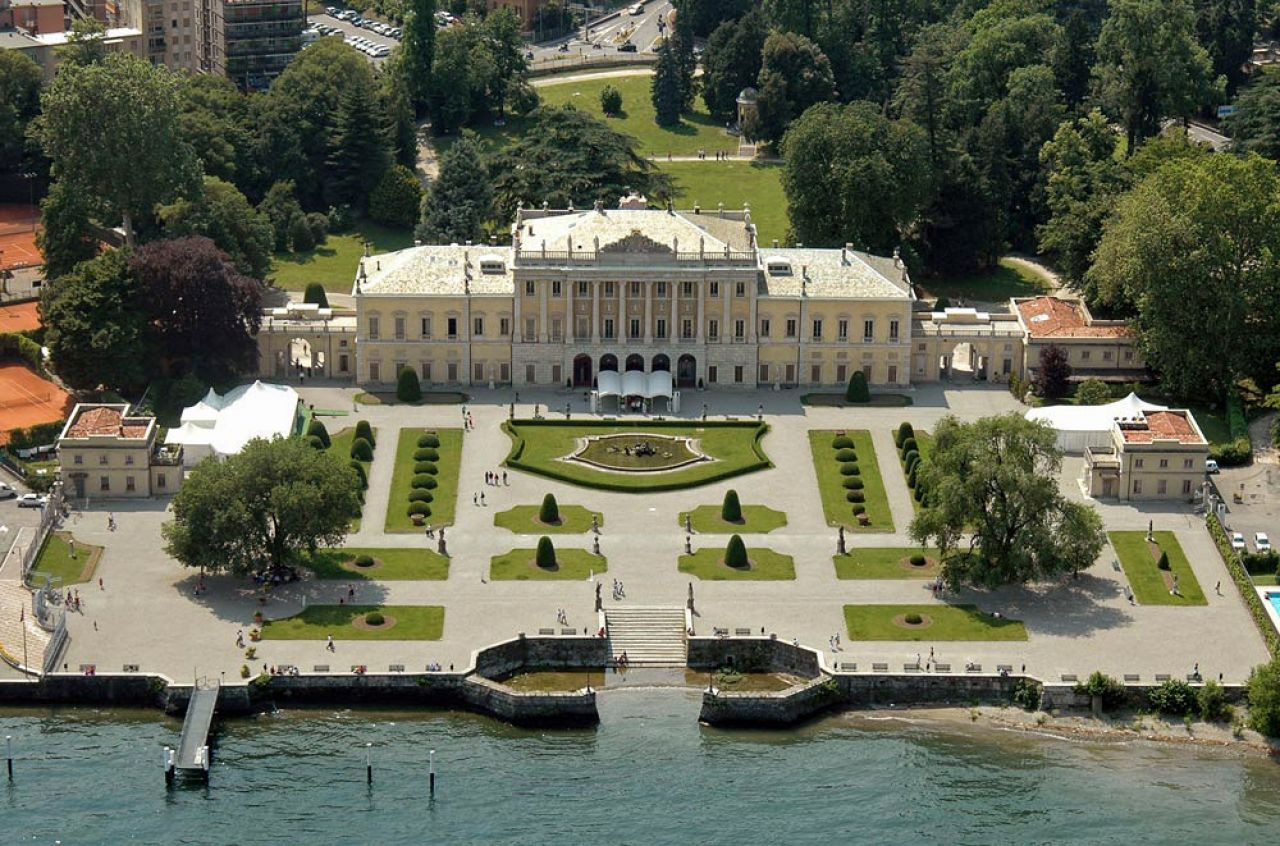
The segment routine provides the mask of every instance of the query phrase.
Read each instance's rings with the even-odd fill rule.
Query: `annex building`
[[[875,387],[889,389],[958,376],[999,381],[1034,368],[1044,322],[1027,318],[1038,300],[1013,302],[1010,314],[988,314],[965,308],[932,312],[920,303],[904,263],[898,258],[871,255],[851,248],[823,249],[759,245],[749,211],[651,209],[641,197],[627,197],[617,209],[518,209],[510,245],[423,245],[361,259],[352,291],[356,306],[352,375],[362,386],[390,386],[406,366],[428,384],[596,387],[601,373],[670,373],[675,388],[749,388],[844,385],[856,369]],[[1052,327],[1061,341],[1071,344],[1074,329],[1094,347],[1093,320],[1078,303],[1068,304]],[[1106,327],[1106,346],[1125,364],[1133,364],[1132,344],[1122,327]]]

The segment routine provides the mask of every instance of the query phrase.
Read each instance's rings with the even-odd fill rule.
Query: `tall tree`
[[[948,415],[935,427],[933,454],[918,467],[918,485],[928,492],[909,528],[913,540],[940,548],[943,580],[948,584],[987,587],[1047,580],[1090,567],[1101,552],[1105,539],[1101,519],[1089,506],[1069,501],[1059,492],[1058,477],[1063,455],[1056,445],[1056,434],[1046,423],[1029,421],[1017,412],[963,423]]]
[[[135,241],[135,222],[151,215],[158,203],[167,202],[196,183],[199,171],[190,147],[182,138],[179,119],[179,76],[127,53],[113,53],[97,64],[64,66],[44,92],[37,132],[57,178],[93,196],[109,214],[120,216],[128,245]]]
[[[655,113],[655,120],[660,126],[667,127],[679,126],[681,118],[682,105],[681,68],[672,42],[669,38],[658,48],[658,57],[654,73],[651,79],[651,99]]]
[[[1051,400],[1061,399],[1067,392],[1072,371],[1066,350],[1055,344],[1050,344],[1040,350],[1034,381],[1035,390],[1040,397]]]
[[[234,185],[212,176],[205,177],[200,192],[193,197],[181,199],[170,205],[160,207],[159,212],[167,237],[194,235],[205,236],[230,257],[238,272],[259,279],[264,279],[270,267],[274,238],[272,224],[266,215],[253,208]]]
[[[69,31],[66,44],[56,48],[58,58],[62,64],[85,66],[98,63],[107,57],[106,40],[106,29],[102,23],[91,17],[77,17]]]
[[[0,54],[0,172],[24,172],[34,165],[35,150],[30,148],[26,128],[39,113],[42,76],[41,68],[31,59],[17,50],[2,50]]]
[[[767,24],[759,10],[747,14],[737,21],[729,20],[720,24],[711,35],[704,53],[703,98],[711,114],[719,121],[735,121],[737,114],[737,98],[743,89],[755,86],[760,70],[763,46],[768,33]]]
[[[1122,198],[1106,225],[1090,276],[1104,298],[1124,298],[1134,303],[1139,346],[1148,365],[1160,373],[1164,384],[1180,396],[1223,396],[1241,377],[1253,377],[1263,389],[1277,379],[1272,363],[1280,359],[1280,178],[1273,163],[1250,153],[1242,158],[1213,155],[1169,160]]]
[[[886,253],[898,246],[920,212],[929,192],[927,139],[923,130],[907,120],[889,120],[871,103],[834,104],[826,103],[813,106],[791,125],[781,146],[785,163],[783,178],[794,240],[808,244],[834,246],[850,242],[860,249]]]
[[[379,123],[375,107],[375,93],[371,80],[352,80],[340,97],[330,141],[325,174],[325,195],[329,203],[336,206],[347,205],[362,211],[366,207],[369,194],[381,179],[389,164],[386,140],[383,134],[377,130]]]
[[[41,227],[36,235],[36,241],[44,259],[44,272],[47,279],[54,280],[68,272],[80,262],[93,258],[98,252],[98,243],[93,233],[91,218],[91,198],[67,181],[59,180],[53,183],[49,192],[41,202]]]
[[[479,242],[483,240],[485,228],[494,215],[494,189],[474,136],[466,134],[450,147],[441,158],[438,176],[429,185],[422,204],[421,219],[414,236],[425,243],[462,243],[468,241]]]
[[[774,32],[767,37],[763,48],[761,69],[758,81],[759,134],[762,139],[771,142],[779,142],[790,123],[813,104],[835,98],[834,81],[829,61],[816,44],[803,36],[792,33]]]
[[[1088,98],[1092,64],[1095,60],[1094,47],[1096,40],[1096,33],[1092,31],[1087,14],[1078,8],[1067,13],[1062,23],[1062,39],[1052,52],[1052,64],[1058,86],[1068,107],[1075,108]]]
[[[1280,160],[1280,68],[1272,66],[1262,68],[1240,92],[1235,103],[1236,111],[1223,121],[1224,129],[1231,135],[1236,149],[1256,153],[1272,160]]]
[[[482,102],[483,79],[488,77],[486,53],[476,48],[472,31],[467,27],[451,27],[441,32],[432,73],[433,83],[430,94],[430,109],[433,131],[437,134],[448,134],[464,126]]]
[[[238,273],[227,257],[206,237],[188,237],[150,242],[137,250],[131,259],[130,268],[137,281],[148,318],[147,338],[159,355],[159,368],[165,375],[178,376],[192,371],[206,383],[217,383],[257,367],[257,347],[254,337],[261,322],[261,283]]]
[[[278,572],[291,565],[305,567],[317,548],[340,545],[344,541],[352,515],[358,513],[359,482],[355,470],[296,438],[252,439],[241,452],[224,460],[208,459],[195,467],[172,502],[174,519],[162,526],[166,552],[186,566],[239,575]]]
[[[398,71],[398,66],[402,59],[402,52],[396,52],[387,62],[378,76],[379,90],[386,126],[387,145],[395,162],[413,170],[417,160],[417,129],[415,121],[415,109],[403,74]]]
[[[194,74],[183,78],[179,91],[180,109],[179,125],[182,138],[191,146],[205,173],[235,185],[243,191],[251,184],[253,170],[249,98],[240,92],[228,78],[211,74]]]
[[[527,49],[521,35],[521,24],[512,8],[502,7],[489,12],[480,24],[479,41],[489,58],[488,65],[492,71],[490,76],[485,82],[487,105],[496,108],[500,118],[504,115],[509,94],[523,81],[528,69],[528,64],[525,55]]]
[[[1250,58],[1255,36],[1258,30],[1259,16],[1256,0],[1196,0],[1196,30],[1200,44],[1208,51],[1214,75],[1225,79],[1227,95],[1231,95],[1246,78],[1245,64]]]
[[[531,206],[545,201],[556,208],[590,206],[597,198],[612,206],[629,191],[637,191],[655,200],[664,201],[672,194],[670,180],[638,152],[634,137],[615,132],[606,125],[581,111],[566,107],[540,107],[533,113],[528,129],[521,138],[491,158],[488,163],[490,173],[494,175],[494,188],[500,219],[509,218],[519,201]]]
[[[435,59],[435,46],[437,22],[435,18],[436,0],[411,0],[405,17],[404,38],[397,70],[403,80],[411,101],[419,114],[427,108],[432,89],[432,75]]]
[[[146,364],[151,358],[145,336],[147,318],[142,294],[128,267],[128,257],[124,251],[114,249],[79,264],[42,289],[39,309],[45,330],[44,342],[54,369],[62,380],[73,389],[93,390],[103,385],[113,389],[136,389],[145,385],[148,377]]]
[[[680,99],[682,111],[690,109],[697,91],[697,82],[695,76],[697,68],[697,58],[694,48],[694,35],[689,22],[678,17],[667,40],[674,54],[680,90]]]
[[[1215,82],[1209,55],[1195,40],[1195,15],[1190,0],[1109,0],[1109,11],[1098,41],[1098,63],[1096,67],[1102,98],[1109,112],[1124,124],[1130,154],[1141,141],[1158,133],[1162,119],[1188,117],[1200,106],[1221,95],[1222,82]]]
[[[275,251],[284,251],[290,248],[289,238],[290,228],[296,218],[303,217],[303,211],[295,196],[295,186],[291,180],[284,180],[273,184],[256,210],[264,215],[272,228]]]
[[[736,20],[749,12],[753,5],[749,0],[676,0],[675,5],[677,18],[685,18],[693,34],[699,37],[706,37],[724,22]]]

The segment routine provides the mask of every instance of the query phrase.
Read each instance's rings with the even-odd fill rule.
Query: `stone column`
[[[749,324],[747,328],[747,338],[750,343],[755,344],[758,342],[757,331],[758,333],[758,310],[757,283],[753,280],[747,283],[748,287],[749,303]]]
[[[538,333],[539,342],[543,343],[547,343],[549,339],[548,302],[548,289],[551,283],[547,280],[540,280],[538,285],[540,292],[540,323]]]
[[[704,343],[705,335],[704,303],[707,293],[708,281],[704,278],[695,284],[697,300],[696,319],[696,329],[695,336],[696,342],[700,345]]]
[[[567,325],[565,328],[564,338],[566,343],[574,343],[576,331],[575,333],[574,292],[576,282],[572,280],[566,280],[565,284],[569,287],[566,292],[566,317]]]
[[[600,339],[600,294],[601,282],[597,280],[591,282],[592,290],[592,313],[591,340],[593,344],[598,344]]]
[[[651,281],[644,282],[645,298],[643,336],[644,343],[647,345],[651,343],[653,338],[653,288],[655,283]]]
[[[681,283],[676,282],[669,282],[669,305],[667,333],[666,343],[671,344],[672,340],[676,338],[676,328],[675,323],[678,318],[677,299],[678,288],[676,286]],[[674,360],[671,365],[674,367]]]
[[[734,292],[727,284],[722,286],[722,292],[724,297],[723,310],[723,315],[720,338],[724,342],[732,341],[733,337],[731,323],[731,304]]]
[[[629,282],[619,282],[620,296],[619,319],[618,335],[619,339],[624,342],[629,341],[628,301],[629,291]],[[620,367],[619,372],[623,372],[620,361]]]
[[[517,281],[514,286],[513,307],[514,333],[513,337],[521,342],[526,341],[523,335],[522,312],[522,303],[523,293],[522,282]]]

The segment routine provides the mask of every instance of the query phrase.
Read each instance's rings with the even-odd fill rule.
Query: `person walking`
[[[331,652],[336,652],[336,649],[333,637],[331,634],[327,636],[326,649]]]

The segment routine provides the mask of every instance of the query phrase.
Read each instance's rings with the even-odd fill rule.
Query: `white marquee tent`
[[[617,398],[621,402],[634,397],[649,401],[660,398],[666,399],[672,411],[679,411],[679,393],[674,391],[672,377],[670,371],[656,371],[648,373],[637,370],[633,370],[620,374],[615,371],[601,371],[596,378],[596,388],[592,393],[592,411],[599,411],[602,400],[609,397]]]
[[[1057,430],[1057,446],[1067,453],[1082,454],[1087,447],[1098,448],[1110,446],[1112,426],[1115,420],[1141,418],[1145,411],[1167,410],[1166,407],[1141,400],[1136,394],[1130,393],[1127,397],[1105,405],[1087,406],[1076,406],[1062,405],[1031,409],[1025,413],[1026,419],[1045,422]]]
[[[210,455],[222,457],[238,453],[253,438],[287,437],[293,430],[299,401],[298,393],[292,387],[256,381],[252,384],[238,387],[219,397],[211,388],[204,399],[182,411],[180,427],[169,431],[165,443],[183,445],[184,465],[189,466]]]

